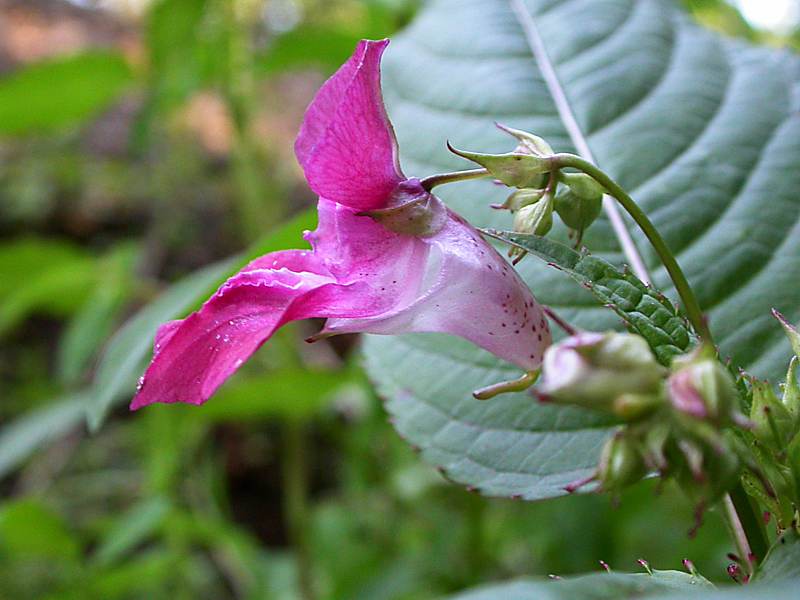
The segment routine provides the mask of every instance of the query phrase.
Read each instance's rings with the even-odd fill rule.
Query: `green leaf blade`
[[[382,75],[387,108],[397,132],[405,172],[414,177],[467,168],[464,162],[444,151],[445,139],[456,146],[496,153],[511,151],[509,140],[493,126],[493,120],[543,136],[557,152],[577,152],[591,159],[629,191],[660,230],[693,284],[723,355],[760,377],[782,377],[790,347],[768,312],[773,305],[793,322],[800,320],[800,262],[800,195],[800,124],[796,92],[800,76],[800,59],[795,55],[736,42],[696,26],[669,0],[433,0],[387,51]],[[437,342],[439,355],[469,356],[468,367],[425,353],[382,386],[398,429],[431,463],[449,470],[458,465],[458,482],[486,489],[487,474],[521,469],[558,478],[539,451],[542,437],[560,435],[555,411],[531,412],[526,405],[498,397],[488,409],[476,409],[467,387],[514,376],[505,365],[459,343]],[[598,330],[619,327],[618,318],[565,275],[529,259],[517,267],[538,298],[579,329]],[[671,307],[643,293],[638,300],[625,281],[613,280],[604,292],[638,307],[627,319],[650,336],[662,336],[663,360],[688,345]],[[441,188],[441,199],[477,226],[510,230],[511,217],[487,206],[502,201],[503,189],[475,180]],[[498,417],[539,434],[519,439],[513,452],[530,457],[510,465],[499,434],[473,432],[474,448],[463,431],[459,443],[442,434],[469,417],[482,428]],[[558,453],[563,479],[586,472],[597,459],[600,431],[588,421]],[[373,337],[364,344],[372,379],[385,380],[398,353],[416,352],[417,338],[389,342]],[[583,240],[594,256],[619,267],[627,261],[609,219],[601,215]],[[677,295],[643,235],[626,224],[655,286],[675,302]],[[415,379],[434,359],[463,375],[465,384],[424,389]],[[521,487],[514,492],[507,480],[501,491],[533,498],[564,493],[549,482],[537,490],[533,479],[516,478]],[[549,63],[562,96],[556,99],[541,66]],[[476,455],[476,447],[496,438],[497,446]],[[531,44],[531,21],[545,52]],[[566,242],[566,230],[556,227],[554,237]]]

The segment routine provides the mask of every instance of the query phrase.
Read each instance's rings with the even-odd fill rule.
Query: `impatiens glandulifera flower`
[[[319,337],[350,332],[393,334],[412,332],[441,332],[460,336],[529,372],[538,368],[551,337],[542,309],[514,270],[468,223],[447,208],[415,179],[405,177],[399,168],[396,138],[383,106],[380,85],[380,60],[388,41],[361,41],[352,57],[324,84],[307,110],[294,150],[311,188],[319,195],[319,228],[305,236],[314,249],[273,252],[255,260],[223,284],[201,309],[183,320],[166,323],[157,332],[154,355],[131,406],[135,409],[156,402],[202,403],[284,323],[316,316],[329,319]]]

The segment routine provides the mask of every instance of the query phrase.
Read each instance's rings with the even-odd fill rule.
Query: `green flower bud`
[[[567,187],[556,196],[555,203],[555,209],[564,223],[569,227],[577,231],[583,231],[593,223],[599,215],[602,209],[602,202],[604,191],[589,175],[581,174],[562,174],[563,180]]]
[[[620,431],[607,441],[602,451],[597,472],[597,478],[603,491],[617,492],[628,486],[641,480],[648,472],[640,450],[638,442],[630,435],[624,431]]]
[[[500,208],[509,210],[513,212],[518,210],[525,206],[536,203],[542,198],[545,193],[545,189],[523,188],[516,191],[509,195],[505,203],[501,205],[493,205],[494,208]]]
[[[516,138],[520,142],[513,152],[517,153],[522,153],[531,154],[537,156],[545,157],[553,155],[554,153],[551,147],[544,139],[529,132],[508,127],[496,122],[498,128]]]
[[[698,507],[708,507],[728,491],[738,482],[741,469],[741,462],[726,438],[720,436],[718,442],[713,446],[695,439],[685,438],[678,439],[673,445],[668,457],[669,467],[669,474],[674,476],[681,488]]]
[[[736,407],[738,399],[735,383],[727,370],[716,358],[713,348],[700,346],[690,354],[675,358],[672,366],[673,374],[669,377],[667,386],[669,397],[673,407],[680,412],[700,420],[708,421],[718,424],[724,424],[734,421],[740,420]]]
[[[771,449],[778,451],[783,450],[794,433],[794,420],[788,410],[778,399],[771,385],[765,381],[753,380],[752,385],[752,393],[753,397],[750,415],[750,419],[754,424],[753,433],[758,440]]]
[[[603,410],[614,413],[616,400],[621,396],[630,394],[655,396],[654,404],[660,403],[661,384],[666,371],[656,360],[647,343],[642,337],[632,334],[611,332],[602,334],[586,332],[574,335],[548,348],[545,353],[543,367],[543,381],[539,391],[553,401]]]
[[[527,153],[520,153],[516,152],[501,154],[493,154],[477,153],[459,150],[448,144],[450,151],[460,156],[476,163],[488,170],[490,174],[507,186],[521,188],[536,188],[541,187],[543,175],[552,169],[548,158]]]
[[[659,420],[649,424],[644,434],[643,444],[645,452],[650,468],[657,470],[663,473],[667,471],[668,467],[668,462],[666,454],[668,444],[672,431],[671,425],[663,420]]]
[[[513,230],[518,233],[534,234],[540,236],[546,235],[552,227],[553,221],[553,197],[549,194],[532,204],[527,204],[515,212],[513,226]]]

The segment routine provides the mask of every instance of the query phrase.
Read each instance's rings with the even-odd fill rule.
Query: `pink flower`
[[[314,249],[276,252],[258,258],[224,283],[202,308],[185,319],[164,324],[157,333],[154,354],[130,408],[135,409],[156,402],[204,403],[228,377],[286,322],[314,317],[329,319],[318,337],[348,332],[395,334],[410,332],[443,332],[460,336],[528,371],[538,367],[551,337],[542,310],[515,271],[469,224],[445,207],[415,179],[406,178],[399,169],[396,139],[383,105],[380,87],[380,58],[389,41],[361,41],[352,57],[324,84],[309,107],[294,147],[310,186],[319,196],[319,228],[305,236]]]

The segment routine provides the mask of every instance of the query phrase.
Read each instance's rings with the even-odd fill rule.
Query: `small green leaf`
[[[304,24],[276,37],[260,57],[256,57],[256,68],[266,75],[274,75],[293,69],[317,66],[331,72],[335,71],[351,54],[360,37],[351,32],[327,27],[322,27]]]
[[[32,410],[4,426],[0,432],[0,478],[8,474],[37,450],[62,436],[81,423],[84,416],[84,408],[85,398],[81,395],[75,394],[54,401],[44,407]]]
[[[111,528],[104,536],[93,557],[93,562],[98,566],[106,566],[112,564],[136,546],[147,539],[163,522],[168,513],[170,506],[167,500],[159,496],[147,498],[135,505],[118,519]]]
[[[4,504],[0,510],[0,555],[19,557],[45,557],[53,559],[69,560],[78,558],[79,544],[59,515],[55,513],[38,501],[30,499],[25,499]]]
[[[32,313],[39,312],[60,316],[70,315],[87,299],[97,281],[95,268],[96,260],[84,250],[70,243],[51,240],[41,240],[33,238],[20,238],[0,246],[0,307],[0,336],[10,331]]]
[[[488,235],[532,254],[556,268],[565,272],[594,294],[596,298],[621,317],[630,331],[644,337],[661,363],[668,367],[672,358],[687,351],[693,343],[693,337],[684,318],[665,296],[642,282],[630,272],[618,269],[609,263],[586,252],[580,253],[554,240],[533,235],[493,230],[486,230]]]
[[[56,368],[59,381],[66,387],[73,387],[78,384],[101,345],[107,338],[116,322],[119,313],[134,288],[134,278],[129,277],[137,255],[135,246],[125,244],[97,263],[95,286],[89,297],[69,322],[59,344]]]
[[[0,80],[0,135],[16,135],[47,131],[79,123],[95,115],[117,99],[133,82],[133,74],[121,53],[93,51],[73,56],[35,64]]]

